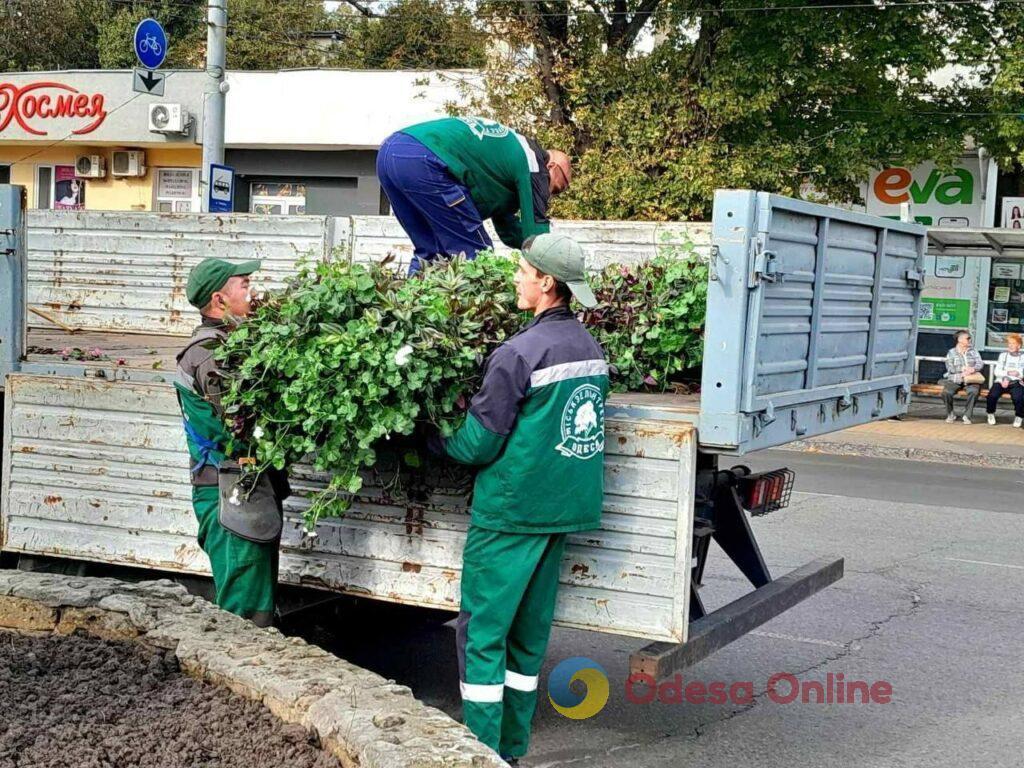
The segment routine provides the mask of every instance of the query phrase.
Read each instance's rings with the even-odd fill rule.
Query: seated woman
[[[1019,428],[1024,421],[1024,355],[1021,351],[1022,343],[1022,335],[1015,333],[1006,334],[1007,351],[1000,354],[994,370],[994,382],[987,397],[986,407],[988,424],[992,425],[996,424],[995,411],[999,399],[1004,392],[1009,392],[1014,406],[1015,419],[1012,426]]]
[[[957,419],[954,414],[954,396],[962,389],[966,389],[967,399],[962,421],[966,424],[972,424],[971,417],[984,379],[981,373],[984,364],[978,352],[972,347],[970,334],[966,331],[959,331],[956,335],[956,346],[947,353],[946,362],[946,373],[942,381],[943,387],[942,398],[946,407],[947,422],[953,422]]]

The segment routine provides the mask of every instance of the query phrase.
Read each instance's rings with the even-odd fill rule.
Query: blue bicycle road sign
[[[151,18],[147,18],[137,25],[134,36],[134,49],[140,63],[146,68],[152,70],[159,68],[164,62],[167,52],[167,41],[165,32],[159,22]]]

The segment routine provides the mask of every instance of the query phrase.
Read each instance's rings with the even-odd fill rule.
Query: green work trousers
[[[565,534],[524,534],[493,531],[470,525],[465,546],[461,586],[461,608],[456,628],[464,722],[481,741],[505,757],[522,757],[528,749],[532,716],[536,708],[538,678],[548,643],[566,538]]]
[[[193,505],[199,526],[198,543],[210,560],[216,594],[216,604],[225,610],[250,620],[259,626],[270,626],[273,620],[279,561],[279,542],[268,544],[258,544],[239,537],[223,528],[218,521],[219,489],[215,486],[197,486],[192,489]]]

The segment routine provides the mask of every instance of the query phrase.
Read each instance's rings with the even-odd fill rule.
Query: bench
[[[913,384],[911,388],[913,394],[923,395],[928,396],[941,397],[944,385],[936,383],[937,384]],[[979,400],[986,398],[989,392],[989,388],[983,387],[980,392]],[[956,396],[966,396],[965,390],[959,390]]]

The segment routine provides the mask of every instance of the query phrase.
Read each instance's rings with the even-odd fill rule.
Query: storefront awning
[[[1024,259],[1024,230],[1000,228],[944,228],[938,227],[928,229],[928,254],[936,256]]]

